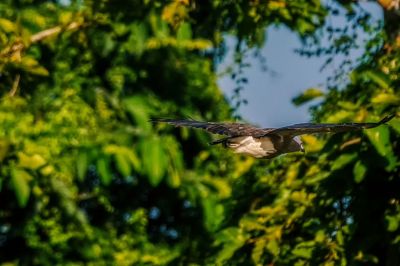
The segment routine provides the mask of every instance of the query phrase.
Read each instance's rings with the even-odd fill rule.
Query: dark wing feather
[[[179,127],[190,127],[203,129],[209,132],[214,134],[225,135],[230,137],[243,136],[252,136],[265,135],[268,131],[265,129],[258,128],[247,124],[239,123],[227,123],[211,122],[207,122],[192,120],[185,120],[163,119],[152,119],[151,122],[160,122],[167,123]]]
[[[352,123],[330,124],[317,124],[309,123],[297,124],[276,129],[269,132],[268,134],[271,133],[290,136],[293,136],[305,134],[320,133],[335,132],[333,133],[340,132],[344,132],[363,129],[373,128],[385,123],[391,120],[395,116],[393,115],[386,117],[380,121],[376,123]]]

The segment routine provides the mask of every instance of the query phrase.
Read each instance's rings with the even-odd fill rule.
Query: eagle
[[[392,119],[395,115],[390,115],[375,123],[332,123],[328,124],[314,123],[301,123],[278,128],[260,128],[244,123],[207,122],[187,119],[180,120],[178,119],[152,119],[151,122],[156,123],[166,123],[178,127],[189,127],[202,129],[214,134],[224,135],[226,137],[214,141],[210,143],[212,145],[221,144],[225,147],[232,149],[234,153],[243,154],[262,159],[270,159],[283,154],[300,151],[305,152],[303,144],[299,136],[304,134],[323,133],[330,133],[345,132],[357,130],[373,128],[386,123]]]

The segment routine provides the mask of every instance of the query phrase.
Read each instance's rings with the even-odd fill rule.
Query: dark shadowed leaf
[[[85,152],[81,151],[78,155],[76,163],[78,180],[81,181],[83,181],[86,175],[88,169],[89,163],[89,155]]]
[[[388,89],[390,85],[390,81],[389,77],[385,74],[379,71],[375,70],[368,70],[364,72],[363,71],[362,75],[367,78],[371,80],[381,87],[381,88]]]
[[[103,156],[104,157],[100,157],[97,161],[97,170],[100,176],[100,178],[102,182],[104,185],[108,185],[111,183],[112,179],[112,173],[110,167],[109,159],[107,157]]]
[[[357,161],[355,165],[354,166],[353,171],[354,179],[356,183],[360,183],[364,178],[367,172],[367,167],[361,162],[363,161]]]

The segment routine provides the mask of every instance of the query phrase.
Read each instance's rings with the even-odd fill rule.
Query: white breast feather
[[[275,153],[276,151],[273,144],[270,139],[271,138],[265,137],[260,139],[251,137],[252,136],[246,136],[242,137],[238,137],[233,139],[231,139],[231,144],[230,142],[229,147],[233,149],[235,153],[240,153],[252,156],[257,158],[261,158],[266,156],[272,153]]]

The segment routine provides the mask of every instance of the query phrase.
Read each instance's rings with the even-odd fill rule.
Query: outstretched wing
[[[211,133],[216,134],[223,135],[231,137],[244,136],[258,136],[265,135],[269,131],[273,129],[263,129],[252,126],[247,124],[239,123],[225,123],[211,122],[207,122],[192,120],[185,120],[163,119],[152,119],[151,122],[158,122],[167,123],[179,127],[190,127],[203,129]]]
[[[274,133],[272,134],[277,134],[289,136],[294,136],[306,134],[318,133],[339,132],[343,132],[364,129],[373,128],[385,123],[391,120],[395,115],[391,115],[384,118],[380,121],[376,123],[352,123],[330,124],[317,124],[309,123],[297,124],[276,129],[269,132],[267,134]]]

